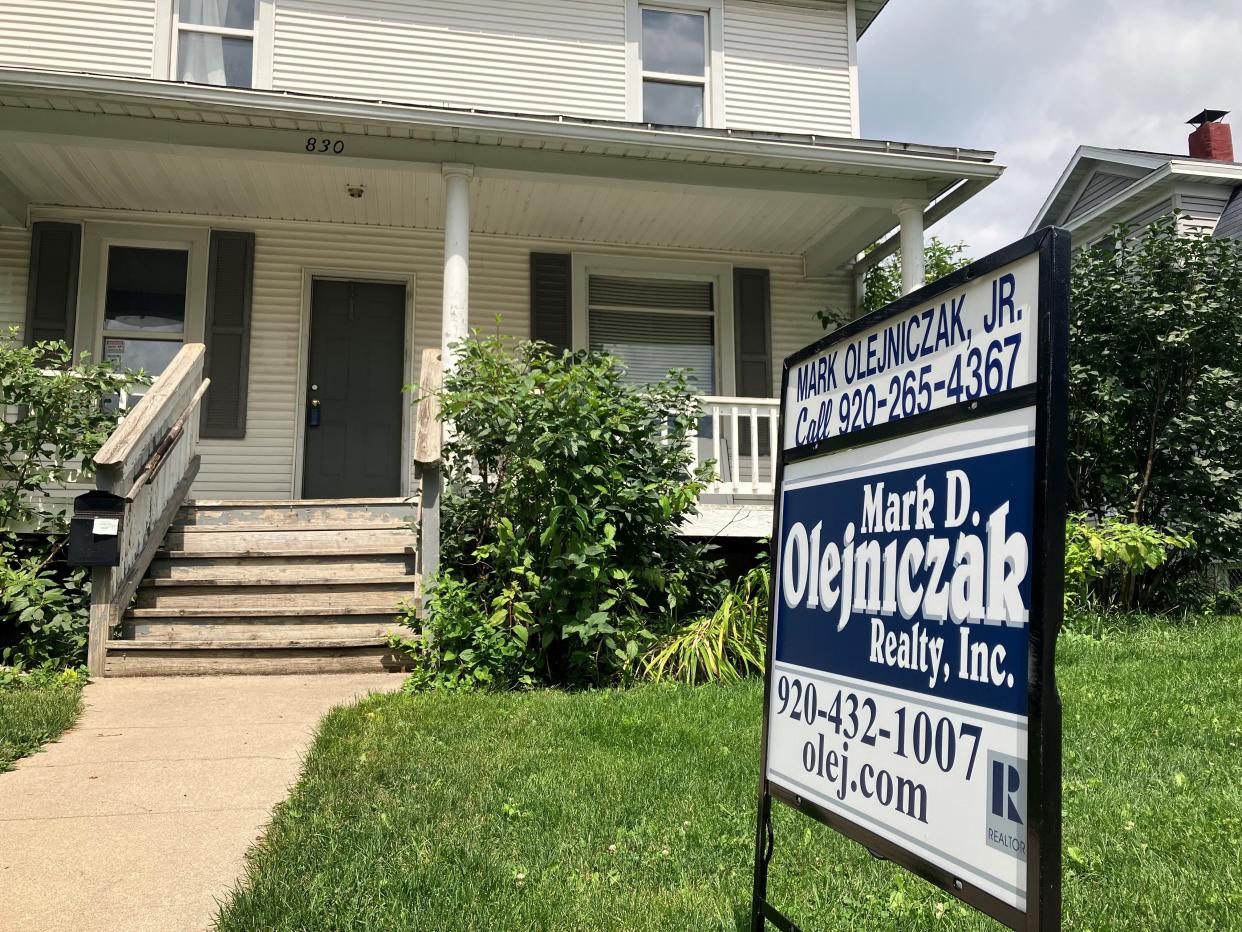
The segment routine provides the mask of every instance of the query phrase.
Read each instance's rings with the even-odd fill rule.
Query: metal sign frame
[[[771,823],[771,802],[774,798],[864,845],[873,854],[902,866],[1013,929],[1042,932],[1061,929],[1061,810],[1062,728],[1061,704],[1054,673],[1054,650],[1063,615],[1069,293],[1070,289],[1070,233],[1048,226],[878,310],[857,319],[784,359],[771,552],[773,570],[770,594],[752,909],[752,932],[764,932],[765,920],[784,932],[799,928],[767,900],[767,875],[775,841]],[[784,466],[833,452],[924,432],[1030,406],[1036,408],[1034,518],[1031,558],[1031,609],[1028,635],[1027,860],[1026,911],[1020,910],[898,844],[767,780],[778,584],[776,564],[781,530]],[[786,450],[785,422],[790,369],[803,361],[936,297],[1034,253],[1038,253],[1037,372],[1033,383]]]

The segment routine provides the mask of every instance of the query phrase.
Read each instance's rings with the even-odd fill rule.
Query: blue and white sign
[[[1063,450],[1049,453],[1050,417],[1064,417],[1041,386],[1048,386],[1049,296],[1039,294],[1053,250],[1068,250],[1057,230],[1039,235],[882,311],[787,360],[782,414],[784,438],[772,575],[774,592],[763,769],[766,790],[925,875],[1012,926],[1048,928],[1050,907],[1059,915],[1059,865],[1054,898],[1031,859],[1043,841],[1059,843],[1059,813],[1046,831],[1034,782],[1055,767],[1059,810],[1059,702],[1038,645],[1060,617],[1047,618],[1050,597],[1060,600],[1060,544],[1049,551],[1041,528],[1064,520],[1064,506],[1046,475]],[[1056,325],[1063,328],[1067,286],[1057,282]],[[766,886],[766,867],[757,870],[756,890]]]

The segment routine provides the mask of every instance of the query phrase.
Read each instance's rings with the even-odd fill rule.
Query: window
[[[714,282],[706,281],[602,275],[590,275],[587,284],[587,320],[590,350],[609,353],[621,359],[626,367],[625,380],[633,384],[648,384],[666,376],[671,369],[687,370],[687,378],[698,393],[708,395],[716,394],[717,381]]]
[[[676,10],[640,6],[641,24],[640,51],[642,90],[642,122],[699,127],[706,125],[709,89],[708,70],[708,13]]]
[[[171,75],[174,80],[211,85],[248,88],[256,85],[256,0],[175,0],[173,16],[173,54]]]
[[[185,339],[189,250],[112,245],[107,248],[106,287],[103,311],[103,357],[123,370],[134,371],[141,369],[153,376],[160,374],[180,349]]]

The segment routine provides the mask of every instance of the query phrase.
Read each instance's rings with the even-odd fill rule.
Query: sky
[[[863,137],[993,150],[1006,171],[998,181],[927,231],[949,242],[965,241],[970,257],[979,257],[1023,235],[1079,144],[1185,153],[1190,128],[1184,121],[1204,108],[1238,111],[1225,121],[1236,124],[1235,142],[1242,160],[1242,0],[891,0],[859,43],[861,129]]]

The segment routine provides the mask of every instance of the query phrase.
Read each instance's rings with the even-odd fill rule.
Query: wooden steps
[[[415,634],[400,624],[401,605],[416,605],[420,597],[414,503],[396,500],[350,500],[323,502],[190,502],[180,510],[124,617],[106,645],[106,675],[161,675],[378,671],[407,669],[407,661],[388,647],[391,633]]]

